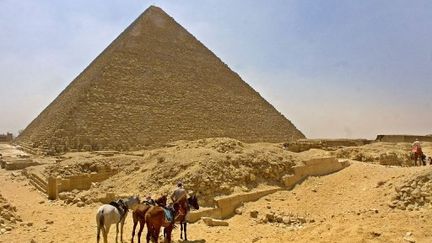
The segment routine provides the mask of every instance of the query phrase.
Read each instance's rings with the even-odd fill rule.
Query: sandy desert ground
[[[366,162],[350,160],[350,166],[336,173],[319,177],[310,177],[291,190],[283,190],[266,196],[254,202],[248,202],[236,210],[236,215],[226,220],[230,226],[221,226],[209,227],[201,220],[188,226],[189,242],[369,242],[432,242],[432,206],[430,202],[432,187],[432,166],[416,167],[408,167],[381,165],[378,161]],[[81,207],[61,200],[51,201],[43,194],[35,189],[19,171],[7,171],[3,169],[0,172],[2,203],[2,220],[0,242],[96,242],[96,233],[95,212],[101,203],[89,200]],[[129,177],[120,173],[112,178],[91,189],[91,193]],[[382,152],[388,148],[389,144],[374,144],[355,148],[357,152],[371,153],[371,147]],[[169,148],[157,154],[164,153],[164,157],[177,161],[171,153],[180,154],[181,161],[188,161],[186,152],[182,153],[181,149],[170,151]],[[273,144],[261,145],[243,145],[244,149],[276,151]],[[126,220],[124,237],[126,242],[130,242],[132,220],[130,214]],[[307,153],[337,154],[341,152],[335,151],[314,150]],[[174,242],[179,242],[179,229],[173,231]],[[109,236],[110,242],[114,242],[115,227],[112,227]],[[14,153],[16,151],[2,145],[2,152]],[[145,171],[152,169],[148,166],[146,170],[137,174],[131,173],[135,177],[147,175]],[[432,146],[428,143],[425,147],[425,153],[432,153]],[[189,157],[193,160],[203,156],[191,153]],[[258,187],[266,184],[264,179],[253,185]],[[191,168],[197,169],[199,161],[195,161]],[[127,165],[136,169],[136,164],[132,163]],[[143,189],[140,193],[143,197],[147,191]],[[128,184],[127,189],[133,190],[133,186]],[[87,195],[85,191],[77,195]],[[281,157],[288,158],[288,153]],[[293,162],[298,157],[292,156]],[[68,163],[73,164],[70,160],[64,160]],[[402,144],[401,148],[407,147]]]

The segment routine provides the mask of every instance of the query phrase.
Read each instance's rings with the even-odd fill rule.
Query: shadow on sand
[[[186,240],[188,241],[184,240],[179,240],[178,243],[206,243],[206,240],[205,239],[201,239],[199,240]]]

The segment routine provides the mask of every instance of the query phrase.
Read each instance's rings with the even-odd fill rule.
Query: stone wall
[[[8,143],[13,141],[13,134],[11,133],[7,133],[5,134],[0,134],[0,143]]]
[[[58,192],[69,191],[71,191],[75,189],[82,190],[88,190],[93,182],[100,182],[107,179],[112,176],[116,174],[118,172],[115,170],[111,171],[107,171],[96,173],[96,172],[89,174],[87,174],[71,176],[64,178],[57,178],[57,180]]]
[[[283,144],[284,148],[290,151],[295,152],[300,152],[305,151],[311,149],[316,149],[335,150],[341,147],[360,146],[368,144],[372,142],[372,140],[362,139],[300,139],[296,141],[288,142]]]
[[[412,143],[417,139],[420,141],[428,142],[432,142],[432,137],[430,136],[426,136],[406,135],[378,135],[376,139],[376,141],[383,142],[389,142],[396,143],[401,142]]]
[[[44,193],[48,194],[49,199],[53,200],[58,198],[58,193],[62,192],[71,191],[75,189],[80,190],[88,190],[94,182],[100,182],[109,178],[119,172],[117,170],[105,171],[97,173],[96,172],[89,174],[70,176],[64,178],[60,177],[56,178],[52,177],[46,178],[37,172],[30,172],[26,170],[23,170],[23,174],[30,180],[30,184],[34,186],[40,191]]]

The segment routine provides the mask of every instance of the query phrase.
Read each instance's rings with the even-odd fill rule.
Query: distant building
[[[11,142],[13,139],[13,134],[11,133],[7,133],[5,134],[0,134],[0,142]]]

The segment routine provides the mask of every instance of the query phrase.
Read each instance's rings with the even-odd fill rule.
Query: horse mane
[[[167,197],[168,196],[164,195],[159,198],[155,200],[156,204],[160,206],[166,206],[167,198]]]
[[[194,208],[199,209],[198,199],[194,193],[192,196],[191,194],[191,196],[187,198],[187,202],[188,204],[193,206]]]

